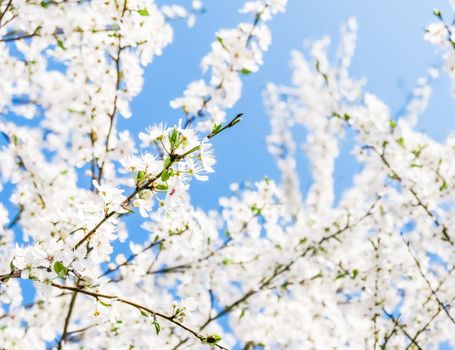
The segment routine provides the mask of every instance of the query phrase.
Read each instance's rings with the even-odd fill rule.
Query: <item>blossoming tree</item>
[[[440,72],[433,68],[419,82],[403,116],[394,116],[380,99],[362,90],[364,81],[351,79],[348,72],[356,41],[356,21],[350,18],[342,28],[340,46],[333,60],[328,54],[329,39],[310,42],[306,52],[292,52],[293,77],[290,86],[268,85],[263,96],[270,116],[271,131],[267,141],[282,176],[278,183],[267,178],[252,185],[232,185],[232,196],[220,199],[220,210],[206,212],[192,206],[187,190],[192,180],[206,181],[216,161],[211,143],[241,121],[241,115],[225,115],[241,96],[241,76],[258,70],[272,38],[266,22],[285,9],[287,0],[247,0],[241,10],[253,18],[233,29],[220,29],[201,65],[208,78],[191,82],[181,97],[170,102],[182,119],[175,125],[157,124],[136,136],[117,129],[117,118],[131,118],[130,102],[142,90],[144,69],[172,40],[171,18],[185,18],[192,26],[203,6],[196,0],[187,8],[176,5],[157,6],[153,0],[0,0],[0,131],[2,139],[0,154],[1,185],[14,188],[10,197],[1,199],[17,210],[11,213],[0,203],[0,349],[249,349],[436,349],[444,341],[455,345],[454,280],[455,242],[454,199],[455,189],[455,137],[439,142],[414,129],[418,118],[428,103],[432,80]],[[348,130],[353,135],[353,151],[362,168],[338,202],[334,201],[334,167],[341,141]],[[444,52],[450,76],[455,71],[453,27],[438,9],[433,11],[438,21],[428,27],[424,36]],[[313,182],[306,196],[301,193],[297,168],[295,126],[306,128],[304,149],[309,160]],[[149,238],[141,244],[133,243],[125,218],[131,215],[140,217]],[[37,293],[32,303],[25,305],[20,280],[31,280]],[[112,248],[115,241],[129,243],[128,253],[118,253]],[[16,245],[18,231],[25,244]]]

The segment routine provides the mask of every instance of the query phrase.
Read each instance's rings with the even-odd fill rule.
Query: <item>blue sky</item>
[[[305,37],[315,39],[329,34],[336,46],[339,36],[339,26],[350,16],[356,16],[359,24],[357,48],[351,71],[352,76],[368,78],[366,88],[387,103],[395,115],[402,108],[417,79],[425,74],[428,67],[441,64],[442,59],[433,46],[422,39],[425,26],[436,19],[431,10],[436,6],[449,15],[451,11],[445,0],[440,0],[429,2],[421,0],[383,0],[379,1],[349,0],[338,1],[330,0],[307,1],[303,0],[289,0],[287,13],[276,16],[270,24],[273,37],[272,45],[265,57],[265,63],[259,72],[245,77],[243,97],[231,111],[232,116],[241,111],[246,114],[244,120],[236,129],[227,132],[215,141],[218,161],[215,172],[206,183],[193,182],[191,191],[194,204],[207,209],[216,207],[218,198],[229,193],[228,187],[231,182],[262,179],[265,175],[276,179],[278,174],[272,158],[267,152],[264,138],[269,130],[268,118],[265,112],[261,98],[261,93],[267,82],[287,84],[290,79],[289,59],[291,49],[302,49]],[[152,123],[163,120],[171,124],[176,122],[181,114],[169,107],[169,100],[181,95],[188,82],[201,77],[200,60],[209,50],[216,29],[234,27],[241,21],[252,21],[248,16],[238,14],[237,9],[242,6],[243,0],[204,0],[206,13],[198,18],[195,28],[188,30],[183,22],[176,24],[174,42],[146,69],[144,91],[133,102],[133,119],[121,121],[120,127],[129,129],[136,134]],[[428,110],[417,127],[438,139],[443,139],[455,125],[455,119],[452,115],[454,105],[449,80],[445,75],[434,82],[434,93]],[[358,168],[349,153],[349,147],[345,144],[345,149],[337,163],[336,180],[338,193],[350,183],[351,176]],[[299,169],[304,189],[311,183],[305,164]]]

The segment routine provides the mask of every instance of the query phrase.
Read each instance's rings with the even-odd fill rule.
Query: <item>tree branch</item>
[[[207,343],[207,339],[211,336],[205,336],[193,330],[176,319],[175,316],[170,316],[156,311],[132,301],[122,298],[118,296],[94,292],[90,291],[74,286],[68,286],[55,283],[51,283],[52,286],[63,290],[69,290],[74,292],[84,294],[96,298],[96,299],[101,298],[119,302],[128,305],[132,306],[140,311],[144,311],[148,312],[152,315],[168,321],[178,327],[190,333],[202,343]],[[211,344],[219,349],[226,350],[228,349],[218,344]]]

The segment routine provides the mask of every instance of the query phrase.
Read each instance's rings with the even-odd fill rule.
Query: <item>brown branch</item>
[[[168,169],[174,162],[170,162],[160,173],[149,180],[141,186],[136,188],[122,203],[122,207],[127,207],[135,196],[139,193],[146,189],[150,188],[150,187],[156,180],[160,178],[163,172]],[[104,218],[99,221],[82,239],[75,245],[75,249],[79,248],[82,244],[86,241],[107,221],[114,215],[119,214],[113,210],[106,214]]]
[[[24,209],[25,208],[21,205],[19,205],[19,209],[11,221],[7,224],[5,226],[6,229],[12,229],[19,221],[21,216]]]
[[[120,87],[122,76],[120,68],[120,56],[123,49],[121,42],[122,38],[120,34],[118,37],[118,44],[117,55],[113,59],[115,63],[116,76],[115,89],[115,94],[114,98],[112,111],[108,114],[109,120],[108,134],[107,134],[105,143],[105,147],[106,157],[109,152],[109,143],[113,129],[116,115],[118,107],[117,106],[118,96],[118,92]],[[99,166],[98,182],[101,183],[104,168],[105,164],[105,160],[104,159],[100,167]],[[124,0],[122,12],[120,21],[124,17],[127,7],[127,0]]]
[[[406,350],[410,349],[412,345],[416,342],[419,335],[425,331],[437,316],[438,316],[442,309],[441,306],[440,308],[439,306],[437,311],[428,321],[422,328],[418,330],[408,345],[405,350]]]
[[[151,243],[141,250],[140,252],[130,255],[125,262],[116,265],[114,268],[110,269],[109,268],[97,278],[100,278],[110,274],[116,271],[122,267],[127,265],[132,261],[139,255],[158,245],[162,244],[164,242],[164,238],[160,240],[156,240]]]
[[[394,322],[394,326],[396,327],[397,326],[400,330],[412,343],[418,350],[423,350],[421,346],[417,343],[415,339],[413,339],[406,330],[405,328],[406,326],[401,324],[399,321],[400,320],[392,315],[394,314],[388,313],[383,307],[382,310],[386,316]]]
[[[0,275],[0,283],[5,283],[11,278],[20,278],[22,272],[14,270],[16,271],[11,271],[10,273],[6,274]]]
[[[1,23],[3,18],[8,11],[12,3],[12,0],[9,0],[3,12],[0,13],[0,28],[2,27],[2,23]]]
[[[441,301],[437,293],[432,286],[431,283],[423,271],[421,264],[412,250],[409,242],[406,242],[403,238],[403,242],[406,244],[409,253],[413,259],[418,269],[419,273],[424,280],[427,285],[428,288],[431,292],[438,304],[442,309],[445,313],[451,322],[455,325],[455,320],[449,312],[446,305]]]
[[[447,281],[447,280],[450,276],[455,270],[455,266],[454,266],[448,271],[447,275],[444,280],[440,281],[437,287],[436,289],[435,287],[435,292],[439,292],[439,291]],[[423,304],[425,306],[431,299],[433,295],[431,292],[430,292],[427,298]]]
[[[81,333],[85,332],[85,331],[95,327],[99,325],[97,324],[93,324],[79,329],[77,329],[73,331],[68,331],[67,333],[68,337],[69,337],[77,333]]]
[[[447,226],[440,222],[436,217],[429,209],[427,205],[423,203],[417,192],[411,187],[409,190],[410,192],[417,201],[417,205],[422,208],[431,219],[435,225],[441,229],[443,240],[448,242],[452,245],[455,244],[449,235]],[[401,183],[403,182],[401,177],[393,168],[386,158],[383,152],[379,152],[375,147],[371,146],[367,146],[364,148],[372,149],[380,158],[383,163],[391,172],[394,177]]]
[[[219,253],[222,249],[226,248],[231,241],[233,239],[229,239],[223,243],[217,250],[211,252],[205,256],[198,259],[190,262],[172,266],[156,270],[149,272],[151,274],[162,274],[167,273],[174,272],[178,270],[190,268],[193,264],[199,263],[207,260],[214,256],[215,254]]]
[[[74,292],[84,294],[92,297],[96,299],[101,298],[119,302],[124,304],[129,305],[141,311],[145,311],[149,313],[153,316],[166,320],[169,322],[193,335],[196,338],[203,343],[207,342],[208,337],[201,334],[185,325],[177,320],[175,316],[171,315],[167,315],[156,311],[132,301],[113,295],[89,291],[75,286],[68,286],[55,283],[51,283],[52,286],[63,290],[69,290]],[[219,349],[226,350],[228,349],[218,344],[211,344]]]
[[[356,223],[352,224],[347,223],[344,227],[339,229],[334,233],[323,237],[314,245],[309,246],[300,254],[285,265],[280,265],[276,266],[271,276],[262,279],[258,288],[249,290],[242,296],[230,304],[226,306],[217,314],[207,319],[200,329],[202,330],[213,321],[229,313],[239,305],[248,300],[249,298],[268,287],[274,280],[285,272],[290,270],[295,263],[312,251],[316,251],[318,247],[322,246],[324,243],[333,239],[338,239],[338,236],[349,229],[357,225],[364,220],[364,219],[372,214],[373,210],[381,198],[379,196],[368,210]]]
[[[75,291],[73,291],[70,302],[66,318],[65,319],[62,335],[57,345],[57,349],[60,350],[62,349],[62,345],[66,339],[66,338],[68,334],[68,328],[75,303],[77,296],[78,293]]]

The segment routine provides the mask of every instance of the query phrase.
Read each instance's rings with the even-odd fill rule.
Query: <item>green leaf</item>
[[[352,274],[352,275],[354,279],[358,276],[359,272],[358,269],[353,269]]]
[[[66,47],[64,46],[63,41],[59,40],[61,39],[56,39],[57,43],[57,46],[64,50],[66,50]]]
[[[401,147],[405,148],[405,141],[403,137],[401,137],[396,140],[396,141]]]
[[[85,113],[84,111],[80,111],[72,108],[68,108],[68,112],[77,114],[84,115]]]
[[[111,307],[112,305],[108,303],[101,301],[103,300],[98,300],[99,303],[105,307]]]
[[[49,3],[48,2],[42,1],[41,0],[40,6],[46,9],[47,7],[48,9]]]
[[[425,145],[419,144],[421,145],[418,145],[416,149],[411,152],[414,154],[415,158],[421,157],[420,156],[421,154],[424,149],[425,149],[426,145]]]
[[[137,182],[141,182],[142,181],[146,178],[146,173],[143,171],[138,171],[136,178]]]
[[[150,316],[149,313],[142,309],[140,311],[141,315],[145,317],[149,317]]]
[[[171,176],[171,172],[167,169],[164,169],[161,175],[161,181],[165,182],[168,181]]]
[[[439,187],[439,191],[441,191],[441,192],[445,190],[446,188],[447,190],[448,185],[447,187],[447,183],[444,179],[443,182],[441,186]]]
[[[147,8],[143,8],[145,9],[141,9],[137,11],[141,16],[149,16],[149,12],[148,12]]]
[[[241,314],[239,315],[239,319],[241,319],[245,316],[246,310],[244,307],[241,311]]]
[[[222,124],[215,124],[217,123],[213,124],[211,133],[214,134],[218,132],[220,132],[218,131],[222,128]]]
[[[222,45],[223,45],[223,39],[222,38],[218,36],[217,39],[218,42]]]
[[[323,276],[322,272],[319,272],[319,273],[315,275],[312,277],[311,276],[311,280],[316,280],[314,279],[322,278]]]
[[[237,114],[235,118],[231,121],[230,125],[231,127],[237,124],[242,121],[242,118],[241,118],[243,114],[244,113],[239,113],[241,114]]]
[[[345,272],[338,272],[335,279],[337,279],[335,280],[343,278],[347,275],[346,274]]]
[[[179,133],[177,129],[174,129],[172,133],[169,138],[169,140],[173,148],[174,148],[175,145],[178,139]]]
[[[166,184],[160,183],[156,185],[155,188],[156,189],[159,191],[166,191],[168,190],[168,186]]]
[[[56,263],[55,261],[53,268],[54,270],[57,274],[59,278],[63,278],[67,276],[68,272],[67,266],[66,268],[63,263],[59,261],[57,261]]]
[[[390,120],[389,123],[389,125],[392,130],[396,128],[397,124],[396,121],[392,120]]]
[[[249,208],[251,209],[251,210],[255,216],[257,216],[261,215],[262,209],[257,207],[255,204]]]
[[[154,325],[155,329],[157,335],[159,335],[161,328],[160,324],[155,320],[151,323]]]
[[[168,156],[164,162],[164,167],[167,168],[171,163],[171,158],[169,157]]]
[[[251,73],[251,71],[245,68],[242,68],[240,72],[242,73],[240,74],[247,75]]]
[[[206,337],[204,341],[206,343],[212,345],[216,345],[221,340],[221,336],[216,334],[215,335],[211,335]]]

